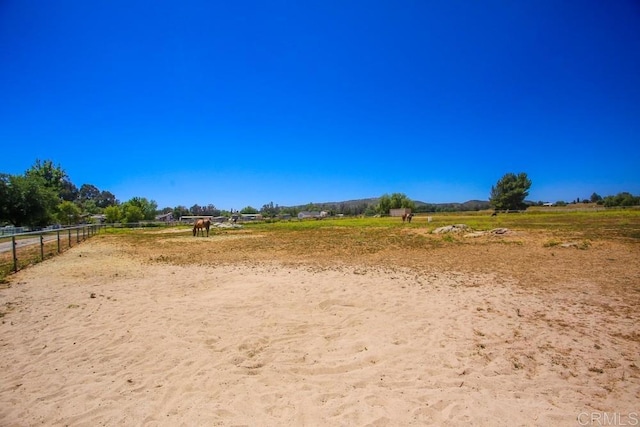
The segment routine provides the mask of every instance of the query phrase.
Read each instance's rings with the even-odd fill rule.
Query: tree
[[[172,209],[174,219],[179,219],[183,216],[188,215],[190,215],[190,212],[188,208],[184,206],[180,205],[175,207]]]
[[[75,203],[68,201],[62,201],[58,206],[58,210],[57,217],[59,223],[68,225],[75,224],[79,223],[81,214],[82,213],[79,207]]]
[[[415,202],[408,198],[405,194],[401,193],[394,193],[390,195],[385,194],[380,197],[376,210],[378,213],[383,215],[388,214],[391,209],[408,208],[415,212],[415,208],[416,210]]]
[[[54,191],[60,199],[64,200],[73,201],[77,196],[77,188],[71,182],[66,172],[62,169],[60,165],[55,166],[51,160],[47,160],[43,162],[36,158],[34,165],[26,171],[25,176],[30,178],[33,177],[40,177],[44,186]]]
[[[140,220],[154,220],[156,215],[157,207],[157,203],[151,199],[151,201],[143,197],[134,197],[128,201],[123,204],[126,205],[131,205],[135,206],[139,208],[142,214],[142,218],[136,221],[126,221],[129,222],[136,222]],[[126,210],[123,216],[127,216]]]
[[[517,175],[513,173],[507,173],[499,180],[495,186],[492,186],[489,203],[497,210],[518,210],[526,208],[524,201],[528,195],[528,191],[531,186],[531,182],[526,173],[520,173]]]
[[[88,201],[97,201],[100,196],[100,190],[93,185],[89,184],[84,184],[80,187],[78,197],[81,203]]]
[[[115,196],[115,195],[108,191],[101,191],[100,195],[98,198],[96,203],[98,207],[103,208],[103,209],[108,207],[117,205],[119,203]]]
[[[266,217],[276,217],[278,214],[280,210],[279,206],[277,205],[274,206],[273,202],[268,203],[270,204],[266,204],[262,206],[261,213]]]
[[[640,197],[634,197],[631,193],[627,192],[621,192],[614,196],[606,196],[604,199],[604,206],[606,207],[623,206],[621,207],[640,205]]]
[[[32,227],[43,226],[49,223],[56,211],[56,207],[60,200],[57,193],[53,189],[46,186],[43,180],[40,176],[34,175],[25,176],[0,174],[0,221],[5,221],[17,226],[27,225]]]
[[[122,211],[122,223],[136,223],[144,219],[144,213],[140,207],[134,204],[126,202],[128,203],[123,204]]]
[[[97,214],[102,213],[102,209],[98,207],[96,201],[94,200],[88,200],[84,202],[80,208],[85,213],[93,214]]]
[[[248,206],[239,211],[242,214],[256,214],[260,212],[252,206]]]
[[[62,183],[62,187],[60,191],[59,195],[62,200],[69,201],[73,201],[77,199],[78,195],[78,189],[71,181],[65,180]]]
[[[10,206],[9,202],[10,192],[10,175],[6,174],[0,174],[0,223],[8,221],[9,211]]]
[[[120,207],[116,206],[110,206],[104,209],[105,219],[107,223],[111,223],[112,224],[120,221],[122,214]]]
[[[205,213],[205,215],[215,216],[219,216],[220,214],[220,210],[215,207],[216,206],[212,204],[208,204],[207,206],[203,208]]]
[[[594,192],[590,197],[591,204],[592,203],[597,203],[603,200],[603,199],[601,196]]]

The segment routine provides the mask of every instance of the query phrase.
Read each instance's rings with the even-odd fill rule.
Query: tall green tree
[[[591,203],[597,203],[602,201],[603,199],[602,197],[595,192],[590,196],[590,199],[589,199]]]
[[[89,184],[84,184],[80,187],[78,197],[81,204],[87,201],[97,201],[100,196],[100,190],[93,185]]]
[[[144,213],[141,208],[137,205],[125,202],[122,207],[122,223],[136,223],[145,219]]]
[[[74,203],[69,201],[62,201],[58,206],[57,218],[59,223],[69,225],[73,224],[77,224],[80,222],[81,212],[80,208]]]
[[[526,208],[525,199],[529,195],[529,190],[532,184],[526,173],[520,173],[517,175],[513,173],[506,173],[491,189],[490,198],[489,202],[494,209],[499,210],[518,210]]]
[[[603,201],[605,207],[613,207],[617,206],[626,207],[631,206],[640,205],[640,196],[638,197],[633,196],[630,192],[621,192],[613,196],[606,196]]]
[[[129,200],[122,205],[131,205],[135,206],[141,210],[142,214],[142,218],[139,220],[154,220],[156,214],[157,208],[157,204],[154,200],[149,200],[143,197],[134,197]],[[126,210],[124,210],[125,216],[127,216]],[[130,222],[138,222],[136,221],[127,221]]]
[[[10,206],[8,200],[10,196],[10,176],[12,175],[2,173],[0,176],[0,223],[4,222],[8,222],[9,208]]]
[[[119,203],[114,194],[108,191],[101,191],[100,195],[98,198],[96,203],[98,207],[103,208],[103,209],[108,207],[117,205]]]
[[[173,208],[173,215],[174,219],[179,220],[182,216],[189,215],[190,215],[190,212],[188,208],[182,205],[180,205]]]
[[[413,212],[416,209],[414,201],[409,198],[403,193],[394,193],[390,195],[385,194],[380,197],[376,210],[378,213],[383,215],[388,214],[391,209],[410,208]]]
[[[278,214],[280,209],[278,205],[276,203],[275,207],[273,202],[268,203],[270,204],[266,204],[262,206],[261,213],[266,217],[274,217]]]
[[[111,223],[111,224],[119,222],[122,217],[122,211],[120,207],[115,205],[113,206],[109,206],[104,209],[105,218],[107,223]]]
[[[32,167],[25,172],[25,176],[30,178],[35,177],[39,177],[47,188],[52,189],[58,196],[62,200],[72,201],[76,199],[78,194],[77,188],[70,180],[67,174],[60,165],[55,166],[51,160],[42,161],[37,158]]]
[[[47,225],[53,218],[60,199],[55,190],[46,186],[42,178],[36,175],[14,175],[0,174],[0,221],[5,221],[17,226],[28,226],[35,227]]]

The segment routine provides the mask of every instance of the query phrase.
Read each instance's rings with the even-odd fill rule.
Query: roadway
[[[22,248],[27,246],[39,244],[40,242],[40,236],[30,237],[26,238],[16,239],[16,248]],[[8,237],[4,237],[0,243],[0,253],[8,252],[12,250],[12,240]],[[48,234],[43,236],[44,243],[57,240],[57,234]],[[65,235],[61,235],[61,243],[65,241],[68,245],[68,237]]]

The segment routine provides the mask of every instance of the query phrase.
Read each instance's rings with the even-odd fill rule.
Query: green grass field
[[[405,248],[431,248],[460,243],[461,237],[450,235],[433,235],[429,233],[439,227],[454,224],[464,224],[477,232],[497,228],[506,228],[516,231],[526,231],[544,234],[546,244],[552,246],[558,242],[570,239],[578,240],[587,246],[589,241],[616,241],[634,244],[640,242],[640,209],[612,209],[592,211],[559,210],[549,211],[532,208],[529,212],[492,215],[490,212],[439,213],[414,216],[412,223],[403,223],[400,218],[383,217],[333,218],[318,220],[267,221],[246,224],[240,229],[211,229],[211,236],[256,233],[270,235],[272,238],[248,243],[253,251],[288,251],[295,253],[312,247],[320,250],[341,251],[348,247],[359,247],[362,253],[374,253],[388,247]],[[163,228],[107,228],[99,234],[122,238],[128,244],[147,246],[155,244],[162,236]],[[18,256],[20,268],[39,261],[39,250],[37,246],[19,250]],[[13,263],[11,251],[0,253],[0,281],[11,274]],[[176,226],[175,231],[189,237],[192,229],[188,226]],[[47,249],[45,258],[53,256],[52,249]],[[409,229],[419,233],[405,233]]]
[[[640,209],[614,209],[599,211],[550,211],[535,210],[519,213],[500,214],[494,217],[488,212],[440,213],[415,216],[411,223],[402,223],[401,218],[384,217],[362,218],[343,218],[300,221],[296,220],[273,222],[249,223],[244,226],[252,229],[298,231],[337,227],[352,228],[366,227],[389,228],[405,227],[434,229],[438,227],[454,224],[465,224],[475,230],[489,230],[495,228],[508,228],[516,230],[530,230],[556,232],[568,234],[578,234],[582,237],[590,239],[619,238],[640,239]]]

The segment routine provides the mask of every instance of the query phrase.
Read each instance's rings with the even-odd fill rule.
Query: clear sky
[[[0,173],[23,174],[38,158],[59,164],[78,187],[86,183],[111,192],[122,202],[136,196],[156,201],[160,208],[212,204],[221,209],[259,208],[270,202],[284,206],[374,197],[399,191],[414,200],[435,203],[488,199],[491,187],[507,172],[526,172],[533,183],[529,200],[555,201],[589,197],[594,191],[603,196],[625,191],[640,195],[640,3],[636,0],[482,0],[467,0],[172,1],[0,0]]]

